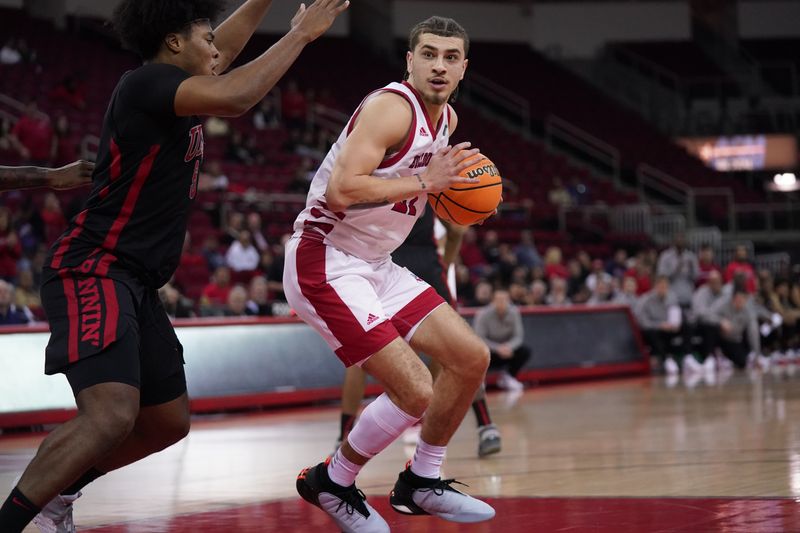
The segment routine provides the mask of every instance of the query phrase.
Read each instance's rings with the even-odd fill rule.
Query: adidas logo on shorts
[[[367,321],[367,325],[370,325],[379,319],[380,318],[370,313],[368,316]]]

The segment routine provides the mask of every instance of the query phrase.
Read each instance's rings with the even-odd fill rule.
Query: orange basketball
[[[476,161],[460,173],[461,177],[478,178],[481,182],[472,184],[463,183],[454,185],[442,192],[428,194],[428,200],[438,217],[446,221],[465,226],[474,224],[481,221],[491,215],[500,203],[502,194],[502,179],[495,164],[484,155],[480,154],[475,156]]]

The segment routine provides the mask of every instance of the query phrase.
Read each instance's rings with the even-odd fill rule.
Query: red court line
[[[544,498],[486,498],[487,502],[496,508],[497,514],[493,520],[476,524],[458,524],[427,516],[407,517],[391,511],[386,497],[378,494],[368,494],[368,500],[388,522],[393,533],[507,533],[568,531],[572,533],[724,533],[783,532],[800,531],[800,504],[793,499],[771,498]],[[155,518],[87,529],[97,533],[167,532],[171,533],[218,532],[283,532],[334,531],[332,521],[321,511],[297,498],[162,518]]]

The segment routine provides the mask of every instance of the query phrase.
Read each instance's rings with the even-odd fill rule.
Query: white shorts
[[[393,263],[390,258],[378,263],[367,262],[323,242],[324,237],[313,231],[307,230],[301,234],[295,234],[286,244],[283,288],[288,302],[300,318],[310,325],[323,337],[345,366],[358,365],[399,336],[407,340],[412,337],[417,327],[432,311],[446,302],[427,283],[404,268]]]

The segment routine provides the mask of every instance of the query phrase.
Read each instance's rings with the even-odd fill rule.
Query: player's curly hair
[[[168,34],[188,31],[192,22],[205,19],[214,20],[225,7],[225,0],[123,0],[113,11],[111,24],[118,35],[124,47],[136,53],[146,62],[156,56],[164,39]]]

